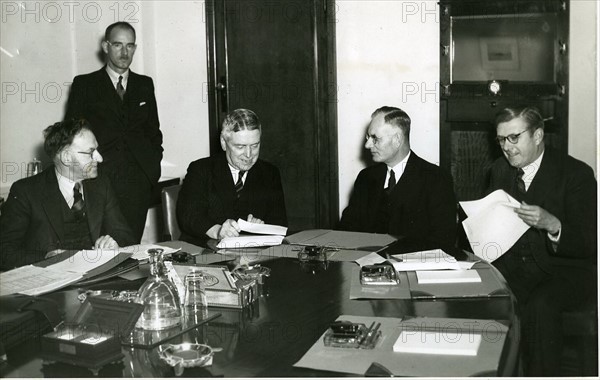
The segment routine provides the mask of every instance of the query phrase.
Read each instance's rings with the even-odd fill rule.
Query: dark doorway
[[[335,51],[335,20],[333,0],[207,0],[206,8],[209,72],[208,95],[210,118],[211,153],[219,152],[219,129],[224,117],[229,111],[239,108],[247,108],[257,112],[263,127],[260,157],[278,166],[281,172],[286,201],[289,226],[291,231],[315,228],[331,228],[338,220],[338,183]]]

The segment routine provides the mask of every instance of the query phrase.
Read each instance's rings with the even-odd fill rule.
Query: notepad
[[[481,334],[472,334],[461,331],[433,331],[422,330],[418,331],[402,331],[393,346],[393,352],[421,354],[444,355],[471,356],[476,356],[482,339]]]
[[[481,283],[481,278],[477,270],[433,270],[431,271],[416,271],[416,274],[419,284],[429,284],[452,283]]]

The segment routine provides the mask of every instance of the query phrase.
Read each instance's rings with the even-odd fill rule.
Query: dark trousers
[[[107,175],[110,179],[118,200],[121,211],[133,232],[135,239],[139,243],[143,235],[148,209],[150,205],[152,196],[152,185],[139,165],[131,155],[124,154],[115,158],[105,160],[100,167],[103,174]]]
[[[532,256],[522,257],[509,252],[493,263],[504,276],[517,299],[522,328],[521,345],[524,369],[527,376],[560,376],[560,368],[563,338],[562,333],[562,312],[577,309],[586,302],[590,302],[595,293],[594,273],[572,268],[565,268],[562,275],[550,274],[542,270]]]

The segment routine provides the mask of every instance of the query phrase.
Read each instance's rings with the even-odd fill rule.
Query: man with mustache
[[[115,190],[122,212],[134,233],[137,243],[141,240],[154,187],[157,185],[161,172],[160,163],[162,159],[162,134],[160,130],[153,82],[150,77],[134,73],[129,68],[137,48],[135,30],[128,22],[117,22],[107,27],[101,47],[106,56],[106,66],[92,73],[75,77],[71,87],[65,119],[76,118],[84,118],[88,120],[99,144],[99,150],[105,159],[100,168],[109,178]]]
[[[456,234],[456,202],[450,177],[436,166],[422,159],[411,151],[409,137],[411,120],[407,114],[399,108],[384,106],[374,112],[367,130],[365,148],[369,150],[376,164],[361,171],[357,177],[349,203],[343,213],[338,228],[342,230],[377,233],[385,233],[401,237],[394,249],[401,253],[419,250],[441,248],[450,253],[454,249]]]
[[[98,164],[104,160],[98,149],[98,144],[89,124],[84,120],[72,120],[55,123],[44,130],[45,137],[44,148],[49,157],[53,159],[54,165],[34,176],[22,179],[13,184],[0,216],[0,270],[6,270],[40,261],[59,250],[110,249],[130,245],[135,243],[132,233],[119,209],[119,205],[107,178],[98,175]]]
[[[239,236],[240,230],[237,222],[239,218],[256,223],[265,223],[287,226],[287,221],[283,190],[278,169],[269,163],[259,159],[261,136],[261,125],[257,116],[252,110],[238,109],[228,114],[222,125],[220,141],[224,153],[192,162],[189,167],[178,197],[177,210],[178,223],[182,233],[181,239],[199,245],[206,245],[207,240]]]
[[[530,227],[511,249],[493,263],[504,276],[517,299],[521,317],[524,373],[529,376],[559,376],[562,347],[562,311],[575,309],[587,303],[596,303],[597,237],[597,185],[593,170],[586,164],[544,145],[544,121],[538,109],[526,106],[506,108],[498,113],[495,120],[497,141],[504,155],[495,162],[491,170],[489,193],[501,188],[522,203],[514,212]]]

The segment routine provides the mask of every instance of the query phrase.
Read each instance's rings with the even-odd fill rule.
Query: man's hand
[[[560,220],[544,209],[538,206],[529,205],[524,202],[522,202],[520,207],[514,210],[527,225],[540,229],[545,230],[552,234],[557,234],[561,226]]]
[[[117,249],[118,245],[116,241],[110,236],[108,235],[104,235],[106,236],[102,236],[97,239],[94,245],[94,249]]]
[[[227,219],[221,226],[218,233],[218,240],[222,239],[226,237],[238,237],[241,230],[239,226],[235,220],[231,219]]]
[[[262,224],[264,224],[264,221],[260,219],[255,217],[251,214],[249,214],[247,218],[247,221],[251,223]]]

